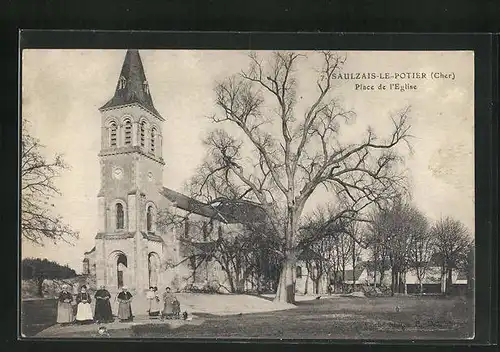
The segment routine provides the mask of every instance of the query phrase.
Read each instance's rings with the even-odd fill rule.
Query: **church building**
[[[97,195],[98,232],[95,237],[95,246],[85,256],[83,261],[84,273],[92,278],[97,286],[104,285],[111,291],[115,291],[126,285],[133,292],[141,292],[151,286],[156,286],[160,289],[168,286],[179,289],[196,280],[224,282],[224,275],[216,263],[208,260],[201,266],[191,260],[197,252],[210,251],[226,224],[238,222],[229,216],[224,217],[218,209],[163,186],[162,182],[164,169],[170,167],[164,163],[162,129],[165,119],[155,108],[142,62],[138,50],[127,50],[113,97],[99,109],[101,114],[101,148],[98,155],[100,166],[100,189]],[[157,228],[157,217],[161,209],[185,221],[165,228]],[[198,269],[198,276],[193,274]]]

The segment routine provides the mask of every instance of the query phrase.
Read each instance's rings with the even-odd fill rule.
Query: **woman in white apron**
[[[160,305],[160,300],[159,296],[157,292],[157,287],[156,287],[151,286],[145,297],[149,300],[149,306],[148,313],[150,318],[159,317],[161,308]]]
[[[87,286],[83,285],[80,292],[76,297],[77,307],[76,321],[80,324],[93,323],[93,317],[91,305],[91,297],[87,290]]]

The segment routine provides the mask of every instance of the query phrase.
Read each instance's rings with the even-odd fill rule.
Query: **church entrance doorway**
[[[125,270],[126,272],[127,264],[127,257],[123,254],[122,253],[117,256],[116,269],[117,267],[117,286],[120,290],[125,284],[124,275]]]
[[[152,252],[148,254],[148,266],[149,282],[149,286],[152,287],[158,287],[159,285],[158,279],[159,275],[160,263],[160,259],[158,254],[154,252]]]

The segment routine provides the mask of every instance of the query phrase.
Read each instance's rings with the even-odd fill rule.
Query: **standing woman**
[[[87,290],[87,286],[83,285],[80,292],[76,297],[77,307],[76,321],[81,324],[91,323],[93,322],[93,318],[91,306],[91,297]]]
[[[97,322],[102,322],[106,323],[111,322],[114,320],[113,318],[110,301],[111,296],[108,290],[106,290],[105,286],[100,286],[100,289],[96,292],[95,296],[96,301],[95,306],[95,318]]]
[[[58,298],[57,323],[64,325],[71,324],[74,320],[73,308],[71,304],[73,300],[72,294],[68,290],[68,286],[64,284]]]
[[[120,321],[120,322],[131,321],[133,320],[132,312],[131,307],[132,294],[129,292],[126,286],[122,286],[122,292],[119,293],[117,297],[119,302],[118,313],[118,317]]]
[[[158,317],[160,314],[160,300],[159,296],[157,292],[157,287],[150,287],[150,289],[148,293],[149,304],[149,308],[148,312],[150,317]]]
[[[165,292],[163,296],[164,305],[161,318],[163,319],[165,318],[169,319],[173,318],[175,312],[174,311],[174,307],[176,303],[177,300],[175,296],[171,291],[170,287],[167,287]]]

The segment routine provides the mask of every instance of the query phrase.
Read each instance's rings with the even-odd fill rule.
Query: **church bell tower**
[[[101,183],[98,195],[98,233],[96,237],[96,279],[98,285],[105,285],[111,290],[118,289],[125,285],[134,290],[144,289],[152,285],[158,286],[158,276],[163,240],[156,232],[155,219],[161,195],[164,162],[162,156],[162,124],[164,120],[154,106],[149,86],[138,50],[127,50],[113,97],[99,109],[101,113],[101,149],[99,154]]]

